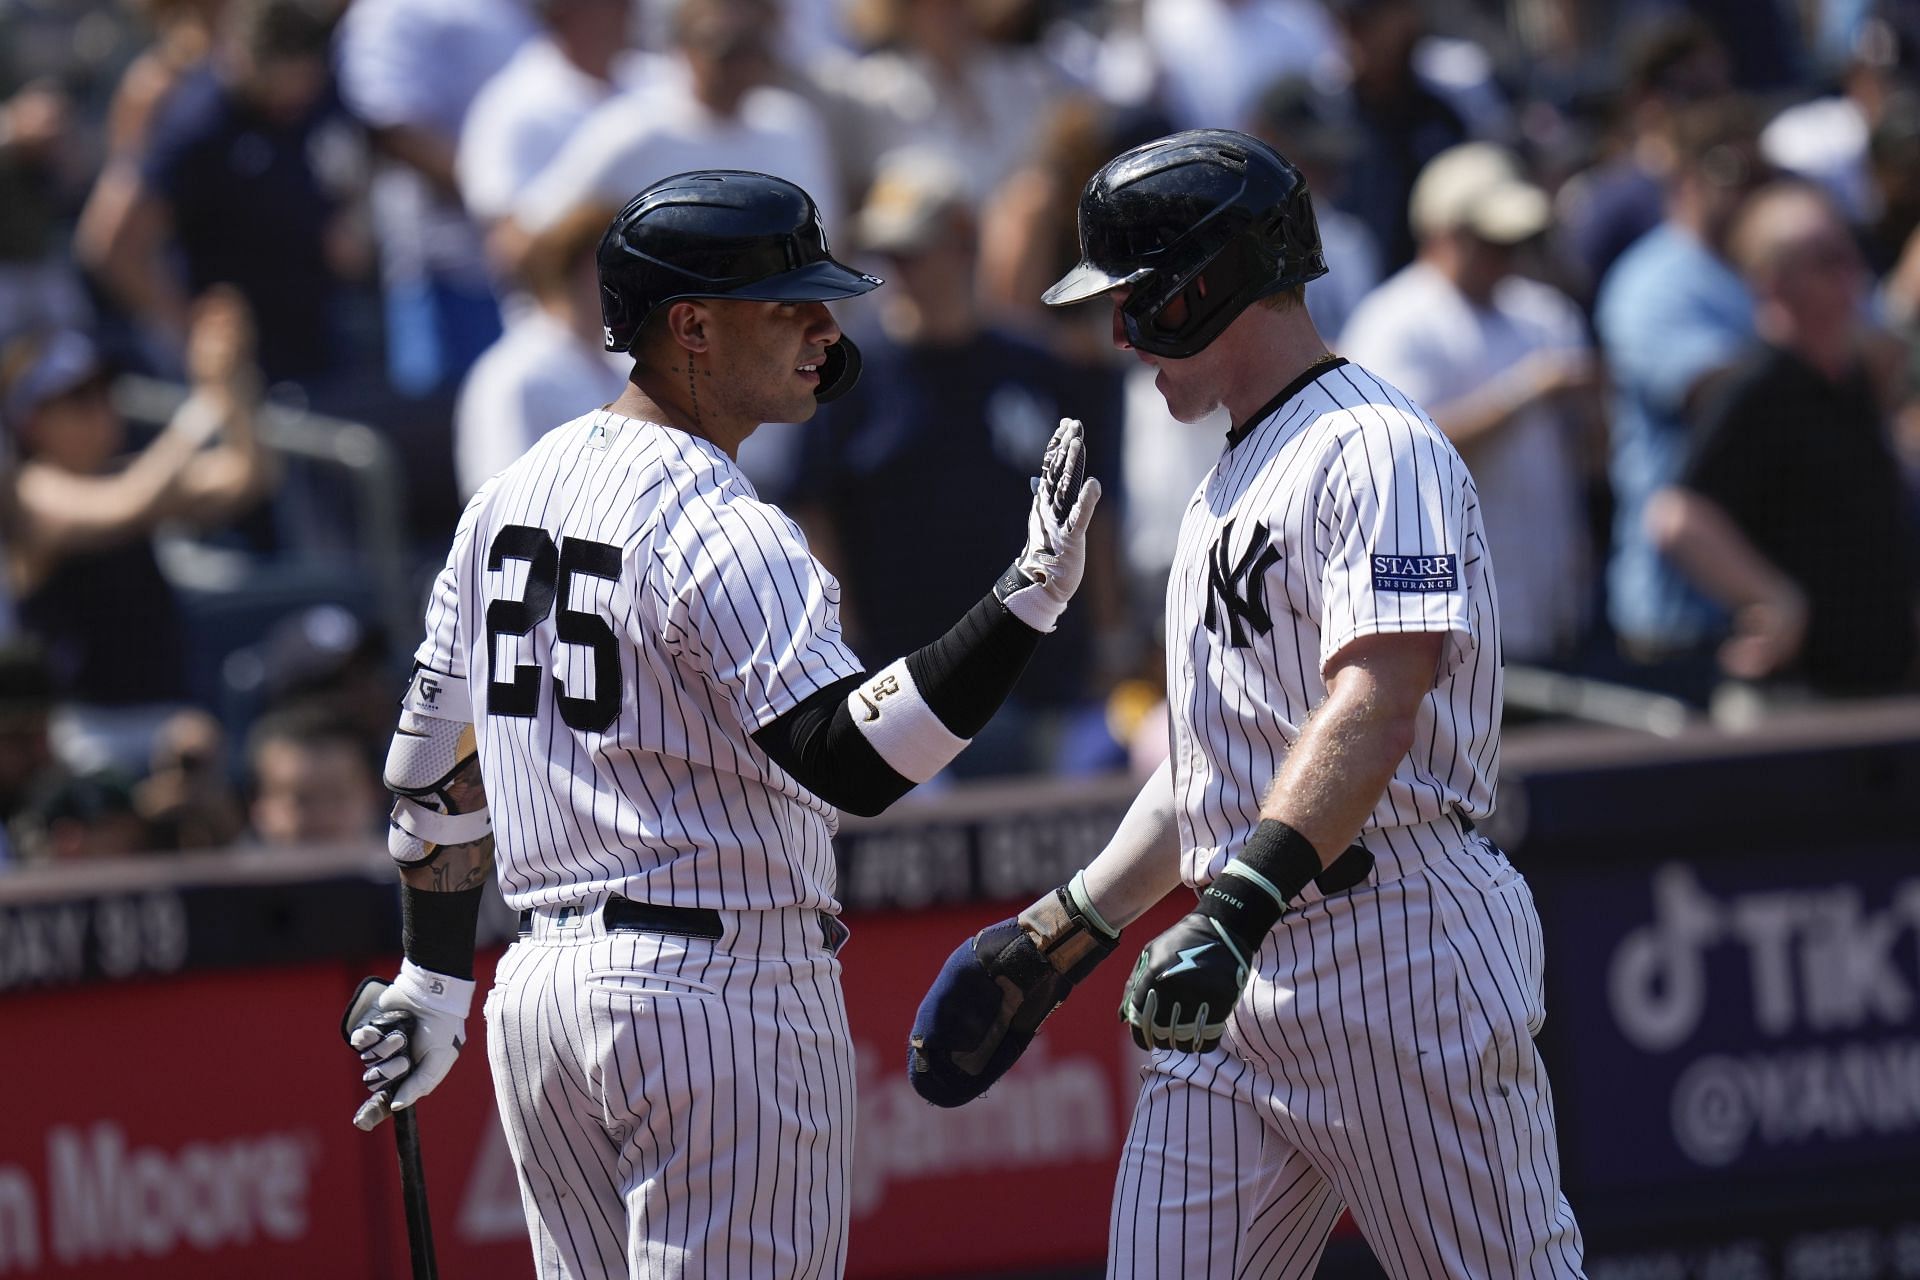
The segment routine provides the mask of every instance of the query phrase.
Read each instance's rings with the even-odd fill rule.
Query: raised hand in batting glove
[[[371,1130],[393,1111],[407,1109],[444,1080],[464,1043],[464,1029],[475,983],[438,973],[405,960],[391,984],[370,977],[361,983],[343,1021],[343,1034],[364,1065],[362,1081],[373,1095],[354,1113],[353,1122],[361,1130]]]
[[[1034,488],[1026,546],[996,585],[994,592],[1008,610],[1037,631],[1052,632],[1085,573],[1087,529],[1102,489],[1097,479],[1086,479],[1084,428],[1079,420],[1063,418],[1047,446]]]
[[[1016,917],[988,927],[953,951],[919,1008],[911,1034],[908,1067],[910,1083],[925,1100],[943,1107],[957,1107],[979,1096],[1008,1070],[1031,1042],[1041,1023],[1114,948],[1120,935],[1098,915],[1084,889],[1081,873],[1071,883],[1043,897]]]
[[[1243,849],[1201,893],[1195,909],[1146,946],[1131,973],[1119,1012],[1141,1049],[1165,1048],[1188,1053],[1208,1052],[1217,1045],[1250,976],[1253,957],[1292,899],[1322,872],[1320,859],[1310,842],[1283,822],[1263,820]]]

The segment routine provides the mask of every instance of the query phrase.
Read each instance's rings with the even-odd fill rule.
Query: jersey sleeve
[[[800,528],[775,506],[738,496],[693,507],[665,533],[661,551],[668,581],[662,621],[662,639],[669,653],[723,690],[749,732],[760,729],[820,689],[865,669],[840,635],[838,582],[811,556]]]
[[[461,607],[460,590],[464,567],[471,565],[471,547],[479,514],[492,485],[491,479],[474,496],[465,509],[458,523],[446,563],[437,576],[428,597],[425,613],[424,636],[413,657],[419,666],[450,676],[465,678],[467,671],[466,652],[460,638]]]
[[[1446,632],[1451,638],[1436,678],[1444,678],[1465,656],[1473,644],[1468,594],[1469,564],[1486,553],[1466,510],[1474,492],[1463,463],[1435,426],[1413,414],[1381,405],[1331,446],[1317,512],[1321,639],[1319,658],[1322,670],[1350,643],[1365,635]]]

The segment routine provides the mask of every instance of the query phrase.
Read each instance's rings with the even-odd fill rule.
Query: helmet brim
[[[1043,304],[1050,306],[1066,306],[1081,302],[1135,282],[1146,272],[1138,271],[1124,275],[1117,275],[1088,261],[1082,261],[1042,294]]]
[[[731,290],[720,296],[750,301],[830,301],[862,295],[885,283],[882,278],[858,272],[830,259],[813,263]]]

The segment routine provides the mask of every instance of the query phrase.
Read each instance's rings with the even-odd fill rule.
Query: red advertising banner
[[[0,1119],[0,1277],[256,1280],[263,1276],[348,1275],[399,1280],[408,1275],[396,1160],[388,1129],[363,1135],[348,1123],[361,1093],[337,1024],[360,973],[317,964],[15,994],[0,1004],[8,1104]],[[952,947],[1008,908],[982,906],[853,918],[844,974],[860,1076],[849,1276],[875,1279],[1098,1264],[1105,1251],[1108,1200],[1142,1060],[1114,1015],[1130,954],[1113,958],[1053,1019],[1017,1070],[982,1100],[957,1112],[931,1108],[912,1093],[904,1074],[907,1034],[920,997]],[[438,1252],[448,1277],[532,1275],[515,1176],[496,1117],[477,1016],[461,1064],[419,1112]],[[476,976],[489,983],[497,953],[487,953]],[[1158,915],[1133,932],[1144,939],[1163,922]]]

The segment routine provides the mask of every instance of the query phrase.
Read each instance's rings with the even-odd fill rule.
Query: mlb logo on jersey
[[[1372,555],[1373,585],[1376,592],[1419,592],[1452,591],[1457,589],[1457,558],[1453,553],[1410,557],[1383,555]]]

